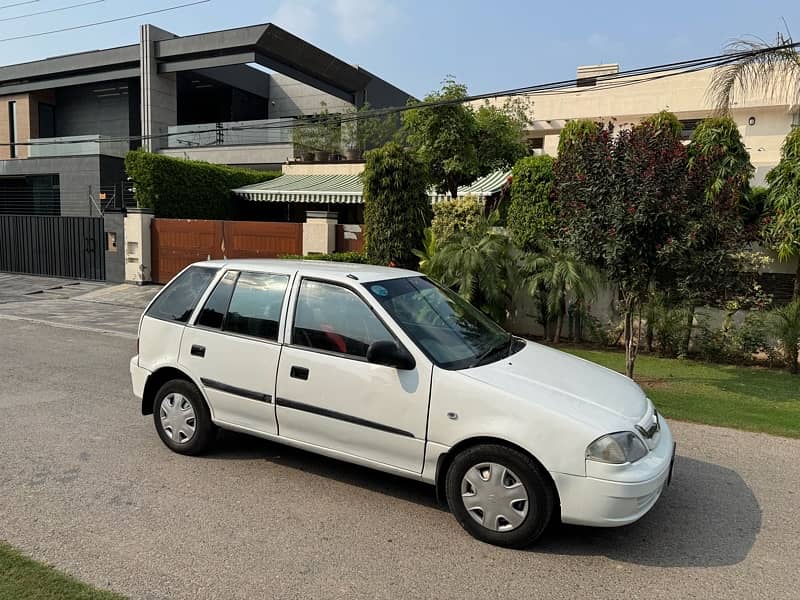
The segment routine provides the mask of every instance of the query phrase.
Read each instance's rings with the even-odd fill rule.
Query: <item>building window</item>
[[[10,158],[17,158],[16,146],[17,136],[16,101],[10,101],[8,104],[9,128]]]
[[[55,130],[55,108],[53,105],[42,103],[38,103],[38,138],[49,138],[56,137]]]
[[[597,77],[583,77],[576,80],[576,86],[580,88],[581,87],[593,87],[597,85]]]
[[[544,146],[544,137],[535,137],[527,139],[528,149],[532,151],[535,150],[543,150]]]
[[[686,120],[680,120],[682,128],[680,135],[680,140],[690,140],[692,137],[695,130],[702,119],[688,119]]]

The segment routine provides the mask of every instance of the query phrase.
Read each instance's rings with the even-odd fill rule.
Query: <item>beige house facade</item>
[[[537,151],[556,156],[560,131],[568,120],[587,118],[603,122],[613,121],[619,126],[637,123],[647,116],[665,109],[673,112],[684,125],[683,135],[688,141],[698,121],[713,114],[714,106],[708,92],[714,69],[704,69],[693,72],[620,77],[618,63],[577,67],[577,86],[568,89],[530,94],[532,122],[528,129],[528,136],[531,146]],[[742,94],[730,113],[737,124],[756,170],[752,185],[764,185],[765,174],[779,161],[782,142],[792,127],[800,125],[800,106],[788,102],[786,98],[772,97],[763,93]],[[497,98],[494,103],[503,104],[506,98]]]

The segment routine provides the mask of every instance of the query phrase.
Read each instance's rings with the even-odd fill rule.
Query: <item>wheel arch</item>
[[[521,452],[532,459],[539,467],[543,476],[549,481],[553,493],[555,514],[560,518],[560,498],[557,487],[550,473],[538,458],[528,450],[512,442],[501,438],[489,436],[478,436],[461,440],[438,458],[435,476],[435,492],[437,501],[445,505],[447,504],[446,495],[446,476],[452,462],[457,455],[468,448],[485,444],[490,444],[502,446]]]
[[[147,379],[142,396],[141,411],[141,415],[149,415],[153,414],[153,409],[155,396],[159,389],[167,382],[171,380],[182,380],[190,382],[197,387],[204,402],[208,407],[208,402],[199,386],[187,373],[173,366],[164,366],[153,372]]]

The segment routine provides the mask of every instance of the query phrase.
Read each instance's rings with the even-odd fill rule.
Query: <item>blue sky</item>
[[[471,92],[480,93],[574,77],[576,65],[615,62],[628,69],[718,53],[729,40],[749,34],[772,40],[786,19],[796,38],[800,40],[800,0],[706,0],[659,2],[616,2],[610,1],[544,2],[517,0],[464,0],[448,2],[441,0],[215,0],[190,8],[92,28],[15,41],[0,41],[0,64],[9,64],[74,52],[137,42],[137,24],[147,21],[181,35],[271,21],[351,63],[358,63],[418,97],[438,87],[444,76],[450,74],[467,84]],[[104,0],[77,9],[15,20],[4,19],[88,1],[84,0],[34,0],[20,6],[3,8],[25,0],[0,0],[0,39],[120,17],[185,3],[192,0]]]

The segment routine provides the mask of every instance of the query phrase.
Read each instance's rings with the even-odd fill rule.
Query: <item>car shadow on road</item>
[[[653,509],[638,522],[622,528],[596,528],[561,525],[551,528],[530,551],[566,555],[601,555],[615,560],[639,565],[663,567],[690,566],[708,567],[734,565],[744,560],[749,553],[761,528],[762,512],[754,493],[735,471],[715,464],[680,456],[676,458],[675,477]]]
[[[229,431],[223,431],[211,452],[204,454],[204,458],[228,460],[265,460],[273,464],[287,467],[383,494],[431,508],[435,508],[446,512],[447,508],[437,502],[434,487],[425,483],[385,473],[327,457],[289,446],[250,436]]]

